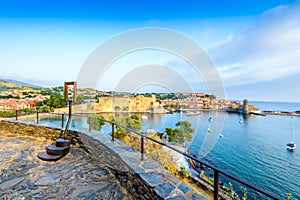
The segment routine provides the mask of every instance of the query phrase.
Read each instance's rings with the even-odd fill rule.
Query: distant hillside
[[[10,79],[2,79],[2,80],[7,82],[12,83],[23,86],[28,86],[34,88],[39,88],[39,89],[43,87],[41,86],[40,86],[24,82],[16,80]]]
[[[0,89],[2,90],[17,89],[21,90],[36,89],[40,89],[41,87],[25,83],[20,81],[7,79],[4,79],[0,80]]]

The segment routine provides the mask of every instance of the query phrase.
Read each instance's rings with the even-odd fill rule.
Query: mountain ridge
[[[0,80],[0,89],[40,89],[43,87],[35,85],[20,81],[12,79],[8,79],[2,78]]]

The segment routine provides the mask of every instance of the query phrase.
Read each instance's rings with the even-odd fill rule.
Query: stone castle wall
[[[99,103],[95,103],[95,108],[96,112],[136,112],[155,113],[164,113],[164,109],[160,104],[160,103],[156,101],[156,98],[153,94],[152,97],[145,97],[141,95],[139,95],[135,97],[100,97],[99,99]]]

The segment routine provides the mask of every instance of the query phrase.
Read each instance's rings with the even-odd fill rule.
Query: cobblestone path
[[[50,162],[42,161],[37,158],[37,153],[41,151],[45,151],[45,147],[51,143],[51,141],[32,137],[17,135],[5,135],[0,133],[0,200],[6,200],[54,199],[116,199],[125,200],[130,199],[127,194],[126,190],[120,186],[112,173],[102,164],[97,161],[82,149],[77,147],[72,147],[69,154],[57,162]]]

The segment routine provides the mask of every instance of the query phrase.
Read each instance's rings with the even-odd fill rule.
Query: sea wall
[[[96,131],[89,132],[84,130],[72,129],[69,132],[69,137],[74,145],[79,145],[100,161],[110,168],[120,182],[122,186],[128,190],[134,199],[179,199],[206,199],[206,198],[198,194],[191,188],[180,180],[165,170],[157,163],[146,158],[142,162],[140,153],[128,146],[124,143],[116,139],[112,142],[110,136]],[[60,126],[41,125],[12,121],[0,121],[0,129],[2,133],[11,133],[27,135],[38,137],[43,137],[49,139],[54,140],[61,136],[63,132]]]

